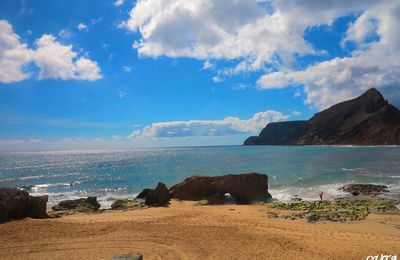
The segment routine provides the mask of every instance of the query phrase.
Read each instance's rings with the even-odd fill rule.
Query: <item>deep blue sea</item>
[[[270,191],[273,197],[279,200],[289,200],[294,194],[306,199],[317,199],[319,192],[323,191],[326,198],[346,195],[337,189],[347,183],[374,183],[387,185],[391,191],[388,195],[400,199],[400,147],[306,146],[223,146],[215,147],[160,148],[125,150],[95,151],[68,151],[0,153],[0,186],[18,187],[31,186],[30,193],[34,195],[49,194],[49,207],[61,200],[91,196],[97,196],[104,208],[108,207],[115,198],[125,197],[139,193],[144,187],[154,187],[159,180],[171,185],[181,181],[186,177],[194,175],[222,175],[230,173],[241,173],[256,172],[268,174]]]

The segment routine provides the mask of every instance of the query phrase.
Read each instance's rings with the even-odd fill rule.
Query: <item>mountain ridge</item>
[[[315,114],[309,120],[277,122],[268,124],[260,133],[258,136],[251,136],[244,141],[244,145],[400,145],[400,110],[389,103],[377,89],[371,88],[357,98],[338,103],[329,108]]]

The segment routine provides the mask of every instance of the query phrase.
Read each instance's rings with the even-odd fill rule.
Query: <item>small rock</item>
[[[111,260],[143,260],[143,255],[139,254],[122,254],[124,255],[119,255],[113,256]]]
[[[278,214],[274,212],[270,212],[268,215],[268,218],[279,218],[279,214]]]
[[[314,213],[309,213],[311,214],[306,215],[306,218],[309,223],[314,223],[320,219],[318,215]]]

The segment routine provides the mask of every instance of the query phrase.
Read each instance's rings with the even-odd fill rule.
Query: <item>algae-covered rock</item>
[[[128,199],[118,199],[111,205],[111,209],[116,210],[120,210],[135,209],[139,209],[147,207],[145,204],[145,203],[137,201],[138,200]]]
[[[302,211],[306,213],[306,219],[310,222],[322,221],[326,220],[331,221],[348,221],[361,220],[366,218],[370,212],[379,212],[394,211],[398,210],[396,207],[396,201],[382,198],[372,198],[364,200],[354,200],[346,198],[341,198],[334,201],[325,201],[321,202],[317,201],[304,201],[296,203],[274,202],[271,207],[284,210]]]
[[[209,201],[205,199],[198,201],[195,203],[194,202],[194,206],[204,206],[209,205]]]

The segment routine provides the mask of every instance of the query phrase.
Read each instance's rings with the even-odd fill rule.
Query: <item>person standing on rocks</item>
[[[319,196],[320,198],[320,202],[324,201],[323,200],[323,192],[320,192]]]

